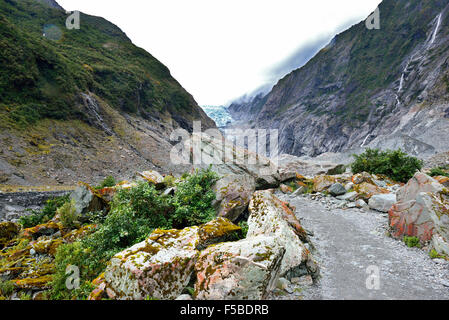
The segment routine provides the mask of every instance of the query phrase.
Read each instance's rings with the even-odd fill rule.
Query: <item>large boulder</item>
[[[201,135],[201,152],[203,156],[207,155],[207,159],[202,159],[201,163],[194,166],[204,168],[210,168],[220,175],[247,175],[252,177],[255,181],[257,190],[273,188],[279,187],[280,183],[280,179],[278,171],[278,167],[275,162],[264,156],[237,146],[231,141],[226,140],[221,137],[212,137],[203,132]],[[197,134],[193,134],[194,139]]]
[[[213,191],[215,192],[216,198],[214,205],[217,211],[217,215],[233,221],[237,220],[240,216],[247,208],[250,200],[255,190],[255,182],[254,178],[248,175],[227,175],[219,180],[213,187]]]
[[[396,196],[395,194],[379,194],[381,195],[376,195],[372,196],[369,200],[369,207],[374,210],[386,213],[390,212],[389,211],[392,207],[397,201]]]
[[[164,188],[165,184],[164,181],[164,177],[158,172],[153,170],[150,170],[138,173],[137,174],[138,176],[152,184],[158,189],[160,189]]]
[[[199,250],[204,248],[216,242],[224,241],[241,229],[222,217],[203,225],[187,228],[180,230],[156,230],[144,241],[115,255],[109,262],[104,275],[104,289],[112,299],[141,300],[150,297],[158,299],[175,299],[180,295],[189,282],[199,255]]]
[[[314,277],[318,276],[319,270],[309,250],[305,247],[304,243],[309,241],[307,234],[296,217],[293,208],[290,208],[288,204],[281,201],[268,191],[259,191],[254,194],[249,206],[250,216],[248,220],[248,229],[247,238],[262,236],[273,236],[281,247],[285,248],[286,251],[282,261],[280,272],[281,276],[289,279],[305,275],[310,274]]]
[[[313,178],[313,191],[316,192],[322,192],[326,190],[330,187],[337,182],[336,178],[332,176],[324,175],[320,175]]]
[[[357,184],[354,186],[354,190],[358,193],[358,197],[364,199],[364,200],[369,201],[369,199],[375,195],[384,194],[389,194],[390,192],[389,190],[382,188],[381,188],[376,185],[366,182],[362,182],[361,184]]]
[[[338,174],[345,171],[345,167],[343,164],[339,164],[326,161],[312,160],[308,160],[302,159],[292,155],[283,154],[278,157],[279,169],[280,180],[283,182],[292,179],[296,177],[296,173],[300,173],[302,175],[312,177],[318,175],[331,175]]]
[[[281,262],[284,255],[285,249],[281,247],[274,237],[270,236],[257,236],[234,242],[221,243],[210,247],[202,252],[195,267],[197,276],[197,280],[195,286],[195,295],[197,300],[258,300],[265,299],[270,291],[275,288],[276,282],[279,277]]]
[[[449,254],[446,250],[448,248],[449,232],[449,196],[447,190],[434,179],[421,173],[417,173],[404,187],[399,190],[397,194],[398,202],[394,204],[389,213],[389,221],[392,235],[397,238],[401,238],[404,236],[414,236],[419,238],[422,243],[433,242],[435,248],[442,253]]]
[[[75,209],[77,213],[81,215],[90,212],[101,211],[109,206],[108,205],[107,201],[95,190],[87,184],[83,183],[80,183],[76,190],[71,194],[71,199],[75,201]]]

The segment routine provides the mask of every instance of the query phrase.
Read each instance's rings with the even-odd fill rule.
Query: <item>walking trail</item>
[[[388,215],[374,211],[363,211],[359,209],[336,209],[328,210],[323,203],[311,200],[305,197],[293,197],[285,195],[278,195],[283,201],[287,201],[297,208],[297,215],[304,227],[313,234],[311,240],[316,249],[314,256],[320,265],[322,278],[315,285],[302,291],[303,299],[309,300],[332,299],[393,299],[406,300],[413,299],[434,300],[449,299],[449,262],[441,259],[432,260],[425,251],[415,248],[409,248],[402,242],[391,238],[386,235],[388,223]],[[368,267],[377,267],[379,271],[379,290],[367,288],[367,280],[370,276]]]

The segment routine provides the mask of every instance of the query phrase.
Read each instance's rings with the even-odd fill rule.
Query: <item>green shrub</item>
[[[420,248],[421,246],[419,238],[415,237],[412,237],[404,236],[404,239],[403,239],[406,245],[410,248],[416,247]]]
[[[430,258],[433,259],[446,259],[446,257],[445,256],[440,254],[434,249],[432,249],[429,254]]]
[[[239,224],[240,229],[241,227],[242,237],[245,238],[246,238],[248,232],[249,226],[248,227],[248,222],[243,220]]]
[[[146,239],[155,228],[168,229],[185,227],[205,223],[215,218],[215,211],[212,207],[212,202],[215,198],[215,194],[211,191],[211,187],[218,178],[216,174],[209,170],[201,170],[187,176],[176,185],[177,189],[175,196],[164,196],[153,186],[144,181],[139,182],[135,188],[119,190],[111,204],[111,211],[94,233],[76,243],[59,246],[55,259],[56,271],[53,282],[52,297],[56,299],[65,299],[75,296],[80,299],[87,297],[91,286],[90,282],[104,270],[108,261],[117,253],[133,245]],[[65,286],[66,276],[65,271],[68,265],[79,266],[82,280],[81,289],[70,292]]]
[[[46,223],[54,217],[58,208],[62,207],[66,203],[70,201],[69,195],[65,195],[67,196],[58,197],[51,199],[47,201],[44,207],[41,211],[32,211],[32,214],[28,216],[24,216],[19,219],[19,223],[25,228],[30,228],[40,224]]]
[[[448,170],[444,167],[439,167],[437,168],[433,168],[430,173],[430,176],[435,177],[440,176],[444,176],[449,177],[449,173],[443,170]]]
[[[117,183],[113,176],[107,176],[99,185],[94,188],[97,189],[97,190],[109,187],[113,187],[116,186]]]
[[[6,297],[10,296],[14,291],[15,287],[13,282],[11,281],[4,281],[0,280],[0,295],[2,295]]]
[[[70,229],[81,226],[80,225],[80,220],[79,222],[80,217],[76,210],[75,205],[76,205],[75,200],[72,199],[71,201],[67,202],[61,207],[57,210],[57,214],[59,215],[61,223],[65,228]]]
[[[353,173],[367,172],[373,174],[383,174],[396,181],[402,182],[406,182],[413,177],[416,172],[422,169],[423,162],[414,157],[409,156],[399,149],[395,151],[389,150],[385,151],[381,151],[378,149],[367,149],[362,155],[354,155],[355,159],[351,166]]]

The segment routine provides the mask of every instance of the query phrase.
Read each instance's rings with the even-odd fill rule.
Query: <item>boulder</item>
[[[78,214],[82,215],[89,212],[101,211],[108,207],[107,201],[95,190],[87,184],[81,183],[75,191],[71,195],[71,199],[75,201],[75,209]]]
[[[381,188],[373,184],[366,182],[362,182],[361,184],[357,184],[354,186],[354,190],[358,193],[359,197],[364,199],[364,200],[368,201],[372,196],[380,194],[387,194],[391,192],[387,189]]]
[[[292,194],[293,197],[297,197],[306,193],[307,192],[307,188],[303,186],[299,186],[297,190]]]
[[[248,230],[247,237],[248,239],[259,236],[273,236],[281,247],[285,248],[285,254],[282,260],[280,272],[281,276],[288,278],[303,276],[311,273],[314,277],[318,276],[319,271],[309,250],[305,247],[303,242],[309,242],[307,234],[296,217],[292,209],[288,204],[281,201],[272,194],[266,191],[259,191],[254,194],[249,206],[250,215],[248,221]]]
[[[248,175],[227,175],[215,183],[212,190],[215,192],[216,198],[213,204],[217,211],[217,215],[228,219],[235,222],[247,208],[253,193],[254,193],[256,184],[254,178]]]
[[[438,252],[446,254],[449,254],[448,248],[449,232],[449,196],[447,190],[434,179],[421,173],[417,173],[405,186],[398,191],[398,202],[394,204],[389,213],[389,220],[392,236],[398,238],[405,236],[411,236],[418,237],[423,244],[431,241]]]
[[[281,262],[285,252],[285,249],[281,247],[275,237],[271,236],[257,236],[234,242],[221,243],[210,247],[202,252],[195,266],[197,276],[197,280],[195,284],[195,296],[197,300],[261,300],[266,298],[269,292],[273,290],[279,277]]]
[[[136,174],[139,176],[150,183],[154,185],[157,189],[161,189],[165,187],[164,178],[159,172],[152,170],[148,170],[150,171],[146,171],[138,173]]]
[[[336,181],[335,177],[330,176],[326,175],[320,175],[313,178],[313,191],[316,192],[322,192],[324,191],[334,184]]]
[[[345,170],[345,166],[343,164],[339,164],[326,161],[312,160],[307,160],[291,155],[283,154],[278,157],[279,173],[281,182],[284,182],[292,179],[296,176],[296,172],[302,175],[311,177],[324,174],[325,175],[331,175],[338,174]]]
[[[355,202],[356,207],[362,209],[368,209],[369,207],[365,200],[361,199],[360,199]]]
[[[396,196],[395,194],[383,194],[379,195],[375,195],[371,197],[368,204],[371,209],[382,212],[387,213],[397,201]]]
[[[175,299],[180,295],[189,282],[199,255],[199,250],[213,243],[223,241],[235,234],[240,228],[232,224],[228,219],[220,218],[203,225],[187,228],[180,230],[156,230],[144,241],[114,256],[109,262],[104,275],[104,288],[111,299],[140,300],[149,297],[159,299]]]
[[[280,183],[280,179],[278,171],[278,166],[267,157],[237,146],[231,141],[211,137],[204,133],[201,133],[201,151],[203,155],[207,155],[208,160],[202,159],[201,163],[195,166],[206,169],[211,166],[211,170],[221,175],[248,175],[254,178],[257,190],[273,188],[279,187]],[[192,135],[196,137],[197,133]]]
[[[337,197],[338,200],[351,201],[355,201],[357,199],[358,193],[354,191],[353,191]]]
[[[345,194],[346,192],[346,190],[344,186],[339,183],[334,183],[328,190],[329,193],[333,196],[340,196]]]
[[[2,249],[6,244],[7,246],[8,242],[15,238],[18,234],[20,230],[20,226],[18,224],[11,222],[3,222],[5,223],[0,223],[0,249]]]
[[[355,174],[352,178],[352,183],[356,185],[366,182],[366,183],[375,184],[373,180],[373,178],[370,174],[366,172],[362,172],[362,173]]]
[[[438,176],[436,177],[433,178],[445,187],[449,188],[449,177],[443,176]]]

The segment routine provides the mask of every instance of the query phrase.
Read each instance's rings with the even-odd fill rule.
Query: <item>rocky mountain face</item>
[[[356,150],[364,147],[401,148],[410,153],[424,157],[448,150],[449,146],[449,50],[449,5],[447,1],[435,0],[424,1],[412,0],[384,0],[380,5],[380,29],[369,30],[363,21],[337,36],[303,67],[294,71],[279,81],[268,95],[255,97],[252,101],[232,104],[229,109],[234,118],[248,123],[257,128],[275,128],[280,130],[280,152],[301,156],[314,156],[327,152],[339,152],[351,149]]]
[[[0,77],[0,139],[2,147],[0,154],[0,184],[16,185],[43,184],[49,185],[76,183],[80,177],[92,184],[110,174],[124,180],[138,170],[159,168],[160,172],[175,172],[186,169],[170,165],[169,156],[172,145],[169,138],[174,129],[182,128],[192,132],[193,120],[201,121],[204,129],[217,127],[197,104],[193,98],[171,75],[168,69],[146,51],[135,46],[126,35],[116,26],[102,18],[80,14],[80,29],[66,29],[66,21],[69,16],[54,0],[9,0],[0,2],[0,63],[2,70]]]

